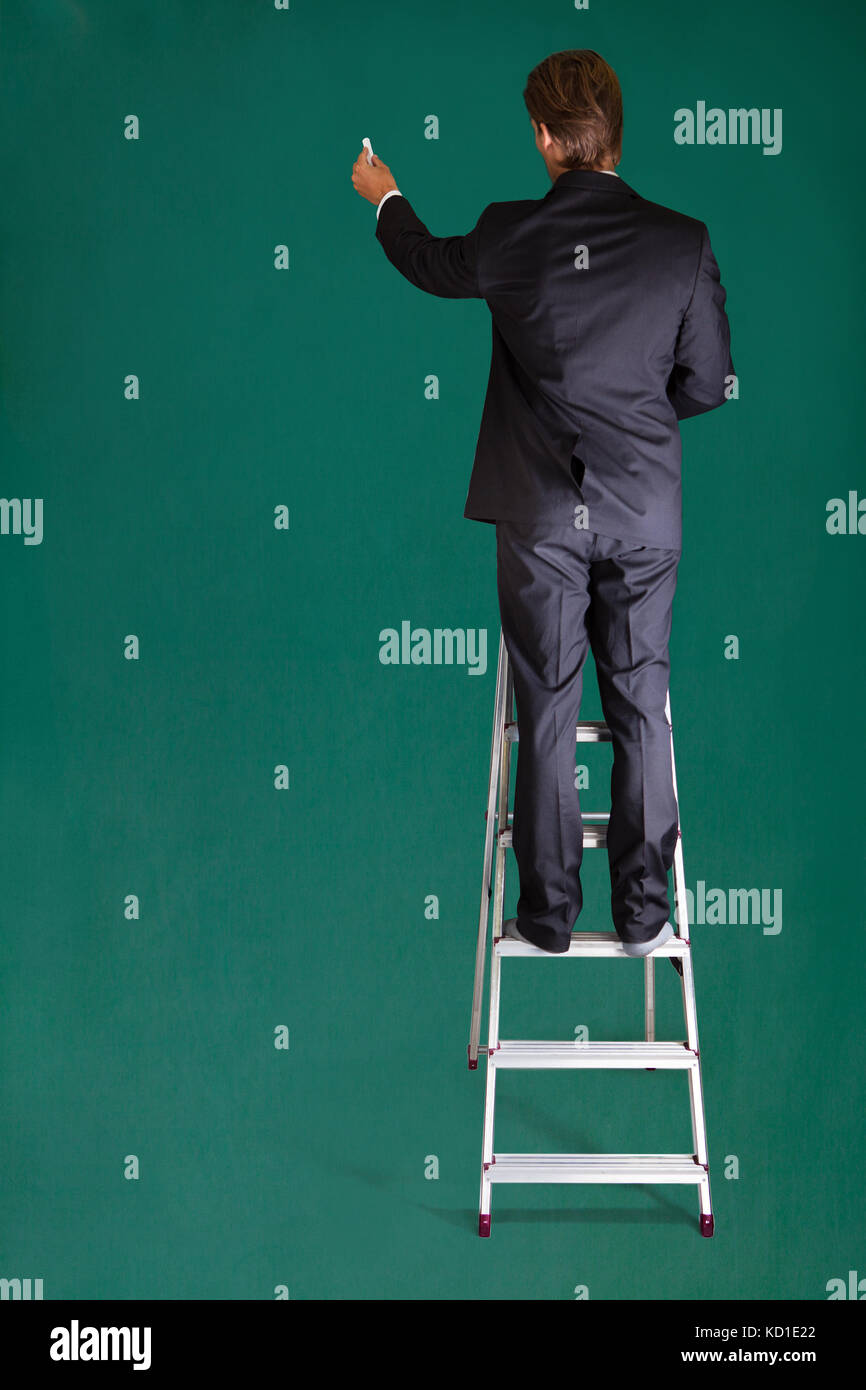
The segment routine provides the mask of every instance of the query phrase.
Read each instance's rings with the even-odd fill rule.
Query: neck
[[[616,170],[613,162],[610,161],[589,167],[586,171],[597,172],[615,173]],[[554,183],[562,173],[571,172],[571,166],[555,166],[548,171]]]

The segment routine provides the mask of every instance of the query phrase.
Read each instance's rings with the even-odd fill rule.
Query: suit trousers
[[[583,850],[583,825],[575,775],[576,726],[581,706],[583,667],[588,648],[593,652],[603,713],[612,737],[611,807],[607,835],[613,925],[620,940],[643,943],[655,937],[671,916],[667,877],[676,848],[678,821],[672,774],[670,732],[664,711],[669,679],[669,642],[679,551],[653,548],[576,528],[571,520],[563,523],[496,522],[498,596],[503,635],[512,670],[519,733],[512,838],[519,873],[518,930],[545,951],[565,951],[583,904],[580,874]]]

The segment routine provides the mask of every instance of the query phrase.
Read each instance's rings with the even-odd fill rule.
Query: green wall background
[[[863,491],[862,179],[857,165],[864,16],[860,5],[782,0],[726,4],[481,0],[433,5],[259,0],[5,0],[2,6],[2,114],[0,496],[45,499],[42,544],[0,534],[0,910],[2,914],[0,1277],[43,1278],[45,1298],[271,1299],[282,1284],[293,1299],[570,1299],[583,1283],[593,1299],[825,1299],[827,1280],[866,1268],[863,1221],[863,577],[866,536],[827,533],[827,501]],[[476,1238],[484,1074],[466,1063],[497,641],[494,529],[461,517],[490,357],[487,305],[425,297],[396,274],[374,239],[375,209],[353,192],[350,169],[366,134],[435,234],[467,232],[488,201],[543,195],[549,186],[520,96],[527,72],[551,50],[596,47],[618,71],[626,105],[623,175],[642,195],[707,221],[726,288],[740,400],[684,427],[684,548],[674,613],[672,697],[687,883],[782,891],[784,926],[698,924],[692,931],[717,1235],[701,1241],[693,1187],[497,1187],[491,1241]],[[661,1150],[691,1144],[683,1074],[508,1074],[499,1081],[497,1143],[512,1150]],[[504,965],[503,1035],[640,1037],[643,970],[606,962],[543,966]],[[675,145],[673,111],[697,103],[783,109],[783,150]],[[378,633],[402,622],[487,629],[489,668],[382,666]],[[606,860],[586,855],[584,926],[608,927]],[[659,967],[659,1036],[683,1037],[676,975]],[[607,768],[599,761],[584,806],[606,810]],[[583,717],[601,717],[590,670]],[[428,372],[441,377],[440,400],[424,399]],[[439,141],[423,138],[428,113],[441,119]],[[439,920],[425,920],[425,895],[439,895]],[[124,398],[128,373],[140,377],[140,400]],[[140,139],[123,138],[129,113],[140,117]],[[291,268],[275,269],[274,246],[285,243]],[[127,634],[140,638],[139,660],[124,658]]]

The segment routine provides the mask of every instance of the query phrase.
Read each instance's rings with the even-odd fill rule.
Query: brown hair
[[[621,157],[623,116],[620,84],[614,71],[596,51],[585,49],[560,51],[547,57],[530,72],[523,95],[528,112],[538,125],[543,122],[564,151],[564,163],[570,168],[589,168],[609,156],[616,164]]]

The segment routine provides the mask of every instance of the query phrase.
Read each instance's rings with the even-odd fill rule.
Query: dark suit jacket
[[[375,233],[389,259],[416,287],[443,298],[484,298],[492,314],[492,360],[464,517],[481,521],[573,521],[576,504],[588,507],[587,530],[652,546],[681,549],[681,444],[678,420],[713,409],[726,401],[726,377],[734,375],[724,292],[705,223],[645,199],[620,178],[596,171],[573,170],[562,173],[542,199],[490,203],[468,235],[432,237],[403,195],[392,195],[381,207]]]

